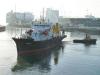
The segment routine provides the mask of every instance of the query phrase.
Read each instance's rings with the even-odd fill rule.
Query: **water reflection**
[[[12,67],[15,63],[16,61],[16,57],[17,53],[16,46],[13,40],[9,37],[7,32],[1,32],[0,35],[1,36],[0,39],[0,75],[100,75],[100,35],[92,35],[92,37],[97,39],[97,41],[96,45],[87,45],[89,46],[80,43],[77,44],[72,42],[72,40],[76,38],[80,38],[80,39],[84,37],[84,34],[82,33],[72,32],[67,34],[67,37],[64,42],[64,48],[62,48],[56,49],[51,51],[43,52],[40,54],[33,55],[28,57],[22,57],[18,56],[17,60],[17,64],[13,68]],[[11,67],[12,69],[12,71],[11,72]]]
[[[57,65],[58,64],[59,56],[61,49],[63,52],[63,48],[65,47],[61,46],[59,47],[58,47],[52,50],[48,50],[44,52],[41,52],[40,54],[40,52],[36,54],[27,56],[18,56],[17,59],[17,63],[12,69],[13,73],[15,71],[19,71],[20,70],[21,71],[31,67],[33,67],[32,69],[32,71],[34,67],[36,70],[36,68],[41,72],[49,72],[51,69],[51,64],[52,56],[54,57],[53,61],[54,59],[54,64]]]
[[[55,52],[54,61],[56,66],[58,63],[59,56],[58,58],[59,54],[58,51],[56,54]]]

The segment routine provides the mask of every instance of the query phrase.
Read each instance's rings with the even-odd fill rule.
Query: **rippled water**
[[[91,45],[85,46],[87,45],[77,43],[77,44],[72,42],[72,40],[76,38],[80,38],[80,39],[84,37],[84,34],[82,33],[75,33],[77,32],[71,33],[65,33],[69,36],[68,37],[64,39],[63,46],[64,47],[54,49],[54,50],[49,51],[41,53],[36,54],[29,57],[17,57],[17,53],[16,46],[14,42],[11,38],[9,34],[6,32],[0,32],[0,75],[100,75],[100,35],[92,35],[93,38],[97,38],[97,44],[95,45]]]

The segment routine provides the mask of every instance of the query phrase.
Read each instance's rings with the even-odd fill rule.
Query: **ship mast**
[[[43,16],[42,17],[44,23],[44,7],[43,9]]]

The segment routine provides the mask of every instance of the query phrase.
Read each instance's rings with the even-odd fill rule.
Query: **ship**
[[[6,27],[1,25],[0,26],[0,32],[2,32],[6,30]]]
[[[84,39],[76,39],[72,41],[75,43],[83,43],[87,45],[94,44],[96,44],[97,39],[92,39],[87,33],[86,36]]]
[[[44,51],[51,50],[56,47],[61,46],[62,42],[62,41],[66,36],[64,33],[64,31],[61,31],[60,26],[58,23],[54,24],[46,22],[42,21],[44,22],[36,22],[32,23],[32,27],[19,37],[13,37],[11,38],[15,41],[17,49],[17,54],[20,56],[26,55],[30,55],[35,53],[38,52],[40,53]]]

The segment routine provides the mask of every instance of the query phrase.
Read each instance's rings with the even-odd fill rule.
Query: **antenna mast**
[[[44,21],[44,7],[43,9],[43,23]]]

